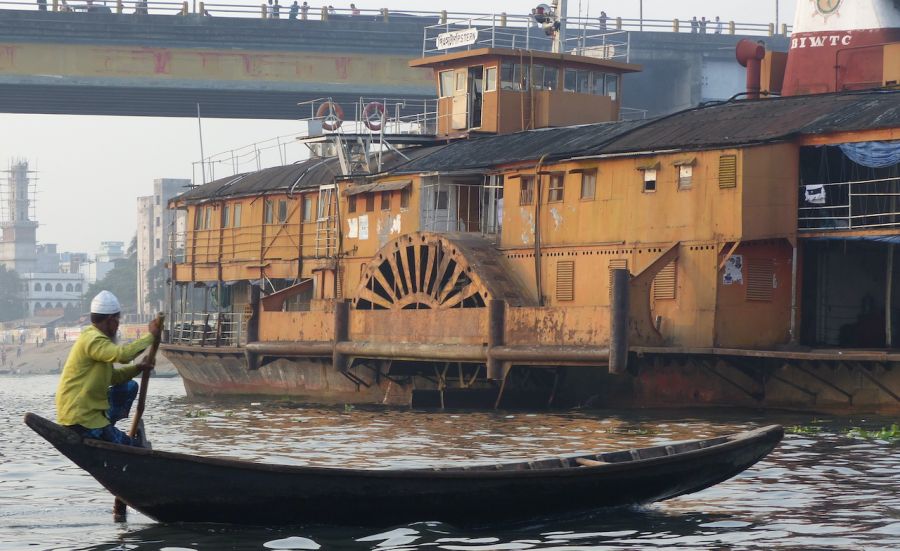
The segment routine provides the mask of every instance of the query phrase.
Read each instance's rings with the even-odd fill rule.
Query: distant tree
[[[168,274],[165,264],[161,263],[152,267],[146,273],[147,303],[154,307],[166,301],[166,282]]]
[[[89,309],[89,304],[92,298],[102,290],[110,291],[119,299],[123,312],[132,312],[136,310],[137,300],[137,261],[136,236],[128,247],[126,258],[114,260],[115,267],[109,271],[104,278],[90,285],[84,296],[88,306],[85,310]]]
[[[0,321],[9,321],[22,318],[26,312],[26,308],[23,285],[16,271],[12,270],[7,270],[5,265],[0,265]]]

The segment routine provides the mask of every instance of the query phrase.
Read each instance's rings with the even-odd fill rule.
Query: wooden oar
[[[138,398],[138,402],[131,426],[128,434],[130,438],[135,438],[145,407],[149,379],[151,370],[147,369],[142,372]],[[154,338],[143,363],[155,366],[156,356],[160,344],[162,329],[165,317],[163,313],[159,313],[157,317],[158,322],[159,332]],[[115,498],[114,505],[114,520],[118,522],[126,520],[127,512],[126,504],[118,498]],[[142,436],[146,440],[146,433]]]

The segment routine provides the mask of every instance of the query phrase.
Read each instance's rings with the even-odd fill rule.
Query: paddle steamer
[[[435,113],[409,116],[410,106],[396,101],[362,99],[354,109],[323,99],[304,140],[317,155],[299,163],[220,179],[187,191],[169,205],[185,211],[189,229],[172,243],[170,320],[163,352],[179,370],[189,394],[268,394],[316,402],[500,406],[525,398],[558,404],[587,403],[611,407],[724,405],[843,411],[900,412],[895,244],[900,238],[900,91],[900,8],[890,0],[856,2],[799,2],[789,53],[770,52],[754,41],[741,41],[736,57],[747,69],[747,94],[650,120],[622,120],[621,79],[640,68],[626,62],[627,41],[611,31],[581,37],[574,48],[558,37],[556,10],[538,13],[539,24],[558,39],[542,50],[529,27],[441,26],[410,65],[433,71],[438,96]]]

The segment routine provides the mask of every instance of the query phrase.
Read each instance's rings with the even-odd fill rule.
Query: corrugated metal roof
[[[657,119],[593,151],[597,154],[604,154],[676,149],[704,149],[744,145],[784,139],[797,135],[844,132],[900,126],[900,91],[875,91],[776,98],[751,101],[737,101],[700,107]]]
[[[873,91],[763,99],[752,101],[743,100],[702,106],[656,119],[541,129],[506,135],[475,138],[449,144],[418,160],[399,167],[396,173],[443,172],[488,168],[518,162],[535,161],[545,154],[549,160],[586,156],[668,150],[695,150],[746,145],[786,139],[797,134],[819,134],[900,126],[900,91]]]
[[[488,168],[506,164],[538,159],[546,153],[549,157],[572,156],[602,145],[617,137],[650,121],[627,121],[541,129],[502,135],[473,138],[451,143],[426,156],[397,168],[396,173],[445,172]]]

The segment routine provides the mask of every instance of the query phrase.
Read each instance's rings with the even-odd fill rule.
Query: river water
[[[105,490],[24,425],[22,417],[27,410],[54,419],[53,396],[57,376],[0,376],[0,550],[51,549],[117,550],[342,549],[491,551],[495,550],[680,549],[900,549],[900,445],[848,436],[851,426],[877,430],[898,420],[874,417],[854,418],[728,410],[615,412],[599,410],[552,412],[447,412],[373,408],[317,407],[246,400],[195,400],[186,398],[179,378],[152,378],[145,417],[153,448],[274,463],[384,468],[446,464],[462,460],[478,462],[545,458],[560,454],[653,445],[667,441],[713,436],[773,423],[813,428],[790,433],[769,457],[737,477],[702,492],[641,508],[602,510],[589,516],[516,525],[459,528],[429,518],[409,525],[372,528],[302,525],[287,527],[242,527],[207,524],[160,524],[132,510],[126,523],[114,523],[111,514],[112,499]]]

